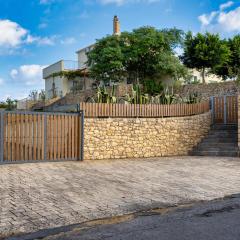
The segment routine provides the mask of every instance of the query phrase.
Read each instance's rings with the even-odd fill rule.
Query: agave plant
[[[186,103],[191,104],[200,102],[201,98],[199,94],[195,92],[193,93],[188,93],[188,94],[186,98]]]
[[[103,87],[98,87],[97,90],[97,103],[117,103],[117,98],[115,94],[115,86],[112,86],[112,89],[110,95],[108,92],[105,86]]]

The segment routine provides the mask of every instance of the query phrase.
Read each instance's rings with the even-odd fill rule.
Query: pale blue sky
[[[94,43],[95,39],[99,38],[112,33],[112,19],[114,15],[118,15],[120,19],[122,31],[129,31],[140,26],[149,25],[159,28],[165,28],[176,27],[186,31],[190,30],[194,32],[205,31],[218,32],[224,37],[228,37],[239,33],[240,29],[240,0],[236,1],[208,0],[149,0],[0,0],[0,101],[9,96],[13,98],[21,98],[26,97],[31,89],[39,89],[44,88],[44,82],[41,78],[41,68],[62,59],[73,60],[77,58],[75,52],[86,45]]]

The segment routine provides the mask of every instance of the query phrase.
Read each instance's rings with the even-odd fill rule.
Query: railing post
[[[83,161],[84,159],[84,111],[80,110],[82,111],[79,111],[79,115],[80,127],[79,132],[80,144],[79,148],[80,146],[80,160]]]
[[[2,111],[0,111],[0,163],[3,163],[4,159],[4,112]]]
[[[47,160],[47,114],[44,114],[44,160]]]
[[[228,96],[224,95],[224,124],[227,124],[227,97]]]

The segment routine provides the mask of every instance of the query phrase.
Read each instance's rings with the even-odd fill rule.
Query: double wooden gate
[[[22,112],[8,112],[2,111],[0,114],[0,163],[11,163],[25,161],[48,161],[71,160],[83,160],[83,113],[44,113]]]
[[[229,95],[224,95],[226,96],[216,97],[212,97],[211,99],[212,119],[213,123],[216,124],[237,124],[238,120],[238,97],[234,95],[235,96]]]

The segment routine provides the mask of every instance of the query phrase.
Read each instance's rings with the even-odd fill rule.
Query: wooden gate
[[[237,124],[238,120],[238,96],[226,95],[225,96],[217,97],[212,97],[211,100],[211,105],[212,113],[213,123],[218,124]]]
[[[11,163],[25,161],[48,161],[71,160],[83,160],[83,112],[70,114],[66,113],[46,113],[24,112],[8,112],[2,111],[0,114],[0,163]]]

